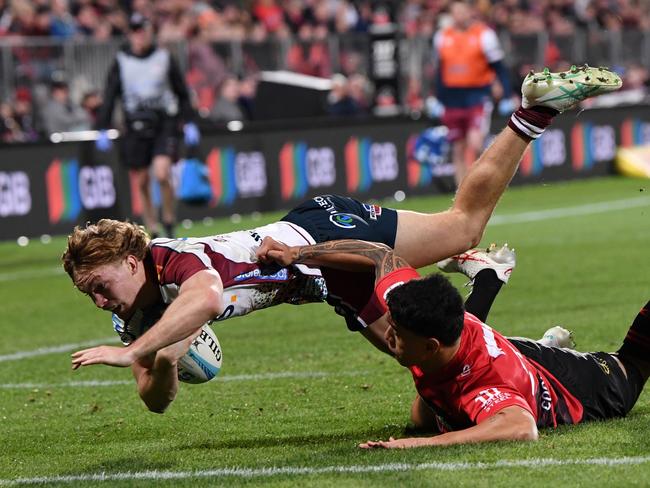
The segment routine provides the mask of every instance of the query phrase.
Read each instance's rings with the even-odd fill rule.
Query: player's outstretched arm
[[[184,340],[162,349],[153,355],[137,360],[131,367],[136,382],[139,395],[149,410],[155,413],[163,413],[175,398],[178,388],[178,377],[177,364],[179,359],[186,354],[192,342],[200,332],[200,328],[196,333]]]
[[[360,448],[368,449],[373,448],[410,448],[432,446],[443,446],[455,444],[475,443],[495,441],[533,441],[538,439],[538,431],[532,414],[520,406],[511,406],[503,409],[476,425],[466,429],[446,433],[431,437],[420,437],[396,439],[391,437],[388,441],[369,441],[359,444]]]
[[[100,346],[76,352],[72,356],[72,364],[73,370],[86,365],[101,364],[119,367],[131,366],[134,362],[166,347],[189,337],[206,322],[213,319],[223,312],[223,306],[222,299],[223,287],[219,274],[213,270],[203,270],[198,272],[184,282],[179,289],[179,295],[168,307],[158,322],[132,344],[125,348],[106,346]]]

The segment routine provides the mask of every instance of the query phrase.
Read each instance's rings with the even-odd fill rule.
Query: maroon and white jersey
[[[269,236],[290,246],[313,244],[311,236],[295,224],[284,222],[277,222],[259,228],[200,238],[169,239],[161,238],[153,240],[150,245],[151,254],[156,268],[161,294],[164,302],[170,304],[178,295],[179,289],[183,282],[200,270],[213,269],[219,273],[224,286],[223,299],[225,310],[216,320],[222,320],[230,317],[244,315],[253,311],[281,303],[298,304],[324,300],[326,296],[325,282],[318,269],[300,265],[285,268],[263,265],[257,262],[255,254],[264,237]]]
[[[448,364],[435,374],[427,375],[416,366],[410,368],[419,394],[436,413],[441,431],[457,430],[471,427],[507,407],[516,405],[530,412],[536,420],[537,427],[555,427],[559,424],[577,423],[582,419],[583,405],[547,371],[521,354],[506,338],[469,313],[465,313],[464,325],[459,350]]]
[[[194,274],[202,270],[214,270],[219,273],[223,284],[223,301],[225,309],[215,320],[224,320],[231,317],[244,315],[253,311],[282,303],[297,304],[324,301],[327,295],[325,281],[318,269],[300,264],[285,268],[275,265],[263,265],[256,261],[256,252],[264,237],[269,236],[290,246],[314,244],[313,238],[299,226],[288,222],[277,222],[259,228],[206,237],[177,239],[159,238],[151,241],[150,248],[163,302],[168,305],[178,296],[181,285]],[[164,307],[154,307],[145,313],[139,311],[126,323],[117,317],[113,316],[113,325],[125,344],[132,342],[156,322],[164,310]]]

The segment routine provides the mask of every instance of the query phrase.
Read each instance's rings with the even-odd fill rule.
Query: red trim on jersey
[[[363,308],[358,316],[368,325],[374,322],[387,312],[386,298],[388,293],[395,288],[402,285],[410,280],[420,278],[420,276],[416,270],[410,267],[400,268],[382,277],[376,285],[375,290],[367,304]]]
[[[386,299],[389,292],[393,289],[413,279],[421,278],[420,276],[414,268],[408,267],[404,267],[396,270],[386,275],[380,279],[375,288],[375,295],[384,309],[384,313],[387,310]]]

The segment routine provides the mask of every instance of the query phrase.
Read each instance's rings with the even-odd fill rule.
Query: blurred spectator
[[[20,131],[20,137],[22,141],[29,142],[37,141],[40,137],[37,123],[34,111],[33,100],[31,92],[29,88],[24,86],[16,88],[14,107],[13,105],[14,117]]]
[[[219,97],[210,113],[210,119],[216,122],[225,122],[235,120],[244,120],[244,114],[238,102],[240,94],[238,80],[234,77],[227,77],[222,84]]]
[[[102,98],[100,93],[96,90],[92,90],[85,93],[84,94],[81,99],[81,106],[88,116],[91,126],[95,125],[97,121],[99,111],[102,105]]]
[[[227,74],[225,65],[221,58],[218,56],[209,44],[202,42],[192,42],[189,47],[189,69],[186,74],[186,81],[195,98],[197,109],[204,116],[209,113],[215,103],[218,88],[223,82]]]
[[[89,115],[78,105],[74,104],[70,98],[68,83],[62,80],[56,80],[52,82],[50,89],[50,97],[44,106],[42,115],[44,127],[47,134],[58,132],[62,132],[88,130],[91,128],[91,121]]]
[[[32,142],[39,139],[34,118],[31,93],[28,87],[19,87],[16,91],[16,93],[12,103],[6,102],[0,104],[0,141],[5,142]]]
[[[282,9],[275,0],[255,0],[251,10],[254,17],[261,22],[267,32],[274,33],[280,30],[284,24],[284,13]]]
[[[51,26],[50,31],[52,36],[57,39],[65,40],[74,37],[77,33],[77,22],[70,12],[68,0],[52,0],[51,5]]]
[[[332,85],[330,93],[328,95],[328,104],[327,111],[330,115],[339,116],[344,116],[357,115],[359,112],[359,108],[354,99],[350,96],[347,78],[341,74],[337,74],[332,77]]]
[[[369,114],[373,92],[371,82],[363,74],[352,74],[348,79],[348,91],[349,95],[354,101],[357,107],[358,114]]]
[[[253,115],[254,103],[257,90],[258,79],[254,76],[249,76],[240,81],[239,86],[239,94],[238,103],[243,113],[245,119],[252,119]]]
[[[327,29],[323,25],[314,27],[308,24],[304,24],[301,28],[299,32],[298,40],[294,40],[287,54],[287,66],[289,70],[302,74],[327,78],[331,77],[331,63],[327,41]]]

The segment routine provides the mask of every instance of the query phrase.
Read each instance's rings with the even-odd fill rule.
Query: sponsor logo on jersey
[[[601,358],[597,358],[596,360],[598,363],[602,371],[607,375],[611,374],[610,373],[610,369],[609,366],[605,360]]]
[[[346,229],[354,229],[358,224],[369,225],[362,217],[349,213],[339,212],[329,196],[318,196],[313,198],[313,201],[319,205],[322,209],[330,214],[329,220],[338,227]]]
[[[262,270],[258,268],[252,270],[245,273],[240,274],[234,277],[234,281],[237,282],[249,280],[253,279],[258,280],[281,281],[286,281],[289,277],[287,268],[282,268],[276,272],[271,274],[264,274]]]
[[[509,392],[502,392],[497,388],[486,388],[488,389],[481,390],[473,401],[481,403],[481,407],[488,413],[491,409],[491,408],[499,403],[508,399],[512,396]]]
[[[367,226],[368,224],[360,217],[353,214],[344,213],[340,213],[336,212],[338,213],[331,214],[329,219],[335,226],[346,229],[351,229],[356,228],[358,222],[359,223]]]
[[[364,203],[363,206],[365,210],[369,213],[369,218],[372,220],[377,220],[377,216],[381,216],[382,212],[382,207],[377,205]]]
[[[461,376],[462,377],[469,376],[467,375],[471,374],[471,368],[469,364],[465,364],[462,369]]]

